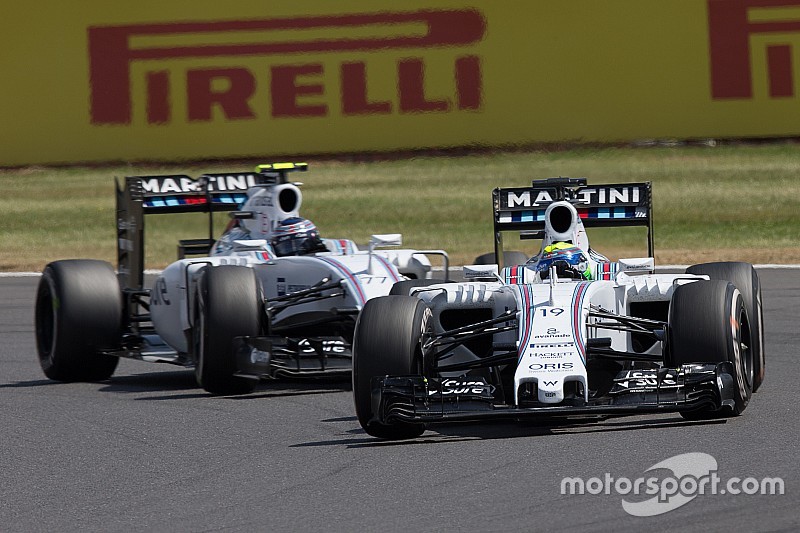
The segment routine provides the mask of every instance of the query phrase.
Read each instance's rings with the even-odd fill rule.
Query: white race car
[[[503,260],[503,234],[513,230],[523,238],[542,239],[540,252],[522,265],[474,265],[463,268],[467,282],[410,287],[404,295],[392,295],[368,301],[356,324],[353,360],[353,388],[357,419],[368,434],[382,438],[408,438],[420,435],[427,424],[445,421],[476,421],[551,416],[613,416],[672,411],[689,418],[737,415],[743,411],[764,378],[763,316],[759,278],[748,263],[712,263],[692,266],[683,274],[654,274],[651,183],[588,185],[584,178],[555,178],[534,181],[531,187],[494,189],[495,258]],[[610,261],[590,248],[585,227],[647,226],[649,257]]]
[[[92,381],[110,378],[121,357],[195,367],[198,383],[209,392],[220,394],[249,393],[260,378],[282,376],[315,376],[350,372],[352,335],[357,315],[368,300],[391,292],[432,277],[431,255],[440,256],[447,279],[448,257],[443,250],[382,249],[401,245],[401,235],[373,235],[365,251],[347,239],[321,239],[312,223],[298,216],[302,198],[298,184],[288,182],[287,173],[307,170],[305,163],[260,165],[253,173],[206,174],[195,180],[187,176],[129,176],[117,190],[118,275],[107,262],[92,260],[63,260],[47,264],[39,285],[36,304],[36,336],[39,359],[46,376],[58,381]],[[152,288],[144,288],[144,230],[145,214],[209,212],[209,238],[180,241],[178,259],[155,278]],[[218,241],[214,241],[212,212],[231,211],[231,225]]]

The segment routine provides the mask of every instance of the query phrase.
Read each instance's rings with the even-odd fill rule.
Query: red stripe
[[[520,361],[528,345],[532,331],[532,317],[529,313],[531,305],[530,287],[523,285],[519,287],[523,305],[522,316],[524,329],[519,348],[518,362]]]
[[[395,271],[385,258],[381,256],[375,255],[374,257],[379,260],[384,268],[391,276],[394,282],[400,281],[400,279],[395,273]]]
[[[576,341],[576,345],[578,349],[584,364],[586,363],[584,342],[582,340],[582,331],[580,323],[580,319],[582,315],[582,299],[587,287],[588,283],[584,282],[579,284],[573,297],[573,333]]]
[[[330,258],[324,258],[320,257],[319,259],[331,265],[348,279],[358,294],[358,298],[362,306],[367,300],[359,281],[352,273],[352,272],[337,261]]]

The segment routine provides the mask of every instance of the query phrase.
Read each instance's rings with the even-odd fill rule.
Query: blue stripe
[[[518,285],[523,307],[522,318],[524,323],[517,326],[521,329],[520,344],[518,350],[518,364],[520,363],[529,344],[532,332],[532,324],[535,313],[531,313],[530,310],[534,305],[533,293],[531,288],[527,285]]]
[[[606,207],[604,208],[590,208],[587,212],[587,218],[594,219],[619,219],[636,218],[636,207]]]
[[[528,211],[523,211],[513,212],[511,215],[511,222],[522,222],[545,221],[544,210],[530,210]]]

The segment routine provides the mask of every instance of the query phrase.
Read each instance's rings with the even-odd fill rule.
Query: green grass
[[[405,246],[413,248],[445,248],[456,265],[470,262],[474,256],[492,250],[491,191],[496,186],[524,186],[534,179],[556,176],[586,176],[590,183],[653,181],[656,258],[658,263],[685,263],[718,259],[789,263],[800,260],[800,146],[781,144],[708,147],[620,148],[588,148],[571,150],[472,154],[460,156],[430,156],[360,162],[333,160],[310,161],[310,172],[293,176],[305,183],[302,214],[315,222],[324,236],[350,238],[362,244],[373,233],[403,232]],[[114,176],[140,174],[183,173],[195,176],[207,171],[248,171],[259,161],[186,166],[124,166],[105,168],[34,168],[0,171],[0,271],[39,270],[50,260],[73,257],[93,257],[115,262]],[[147,267],[162,267],[175,259],[177,239],[205,236],[207,225],[202,215],[168,215],[147,218]],[[603,229],[589,233],[594,247],[612,257],[643,255],[645,250],[643,229]],[[521,248],[530,252],[533,244],[506,240],[506,249]],[[227,219],[220,214],[216,226],[221,231]]]

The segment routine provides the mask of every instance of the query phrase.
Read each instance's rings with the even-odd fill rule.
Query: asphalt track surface
[[[269,382],[244,397],[213,397],[196,388],[192,371],[123,359],[112,380],[101,383],[61,384],[44,379],[35,356],[32,304],[38,277],[0,279],[0,531],[402,531],[411,530],[434,531],[800,531],[800,467],[797,348],[800,313],[800,270],[760,270],[765,308],[767,377],[743,416],[725,421],[686,422],[676,415],[640,416],[573,425],[518,424],[448,425],[427,431],[420,439],[383,443],[364,434],[356,421],[348,382]],[[782,478],[784,495],[699,495],[681,507],[657,516],[635,517],[624,511],[621,500],[642,501],[650,496],[622,496],[612,486],[610,494],[561,495],[561,482],[564,477],[631,479],[659,475],[659,483],[666,483],[672,472],[647,469],[665,459],[692,451],[713,455],[723,483],[732,478]]]

